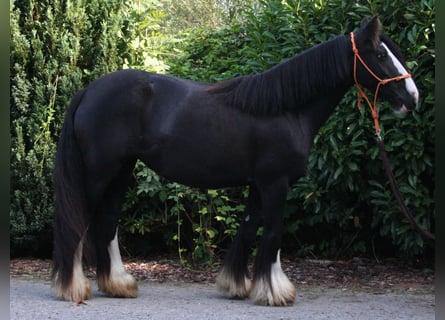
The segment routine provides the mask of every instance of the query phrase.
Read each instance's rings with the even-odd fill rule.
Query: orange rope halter
[[[377,109],[377,99],[379,91],[381,86],[386,84],[392,81],[399,81],[411,77],[411,74],[407,74],[394,77],[386,79],[382,79],[375,74],[364,61],[360,55],[356,46],[353,32],[350,33],[351,38],[352,48],[354,55],[354,67],[353,74],[355,83],[357,87],[358,93],[357,106],[360,110],[361,104],[361,100],[365,99],[371,111],[378,139],[381,140],[381,131],[379,121],[379,117]],[[374,100],[372,105],[370,101],[363,88],[360,84],[357,79],[357,58],[365,68],[378,82],[374,95]]]

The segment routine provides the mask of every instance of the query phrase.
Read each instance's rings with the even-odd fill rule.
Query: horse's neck
[[[353,72],[352,51],[347,36],[338,36],[338,37],[314,47],[260,74],[240,77],[219,83],[210,87],[207,92],[218,95],[227,106],[235,107],[245,112],[260,115],[278,115],[287,112],[298,114],[307,112],[306,108],[310,108],[318,101],[326,97],[328,103],[332,100],[342,88],[353,86]],[[346,92],[340,92],[342,96]]]
[[[307,123],[306,130],[307,134],[313,138],[317,133],[320,128],[325,124],[328,119],[332,114],[342,98],[347,92],[352,85],[346,84],[343,86],[339,86],[329,94],[324,95],[319,97],[318,99],[314,99],[311,103],[308,104],[307,108],[297,116],[303,119]]]
[[[294,95],[283,93],[282,98],[283,110],[293,111],[298,113],[309,107],[317,101],[326,98],[327,102],[340,98],[346,93],[347,89],[353,85],[353,70],[352,51],[348,37],[344,36],[338,36],[338,37],[314,47],[291,59],[263,73],[271,79],[279,79],[281,82],[280,88],[288,88],[288,91],[295,91]]]
[[[314,136],[331,115],[340,101],[347,92],[354,85],[353,72],[353,55],[350,41],[348,36],[340,36],[332,40],[324,43],[309,50],[304,53],[308,57],[314,57],[314,60],[304,59],[300,60],[303,61],[315,62],[311,65],[307,66],[301,66],[297,60],[295,66],[307,74],[303,76],[296,74],[298,81],[305,78],[307,79],[306,87],[310,87],[310,96],[306,97],[302,106],[296,106],[296,114],[307,122],[310,135]]]

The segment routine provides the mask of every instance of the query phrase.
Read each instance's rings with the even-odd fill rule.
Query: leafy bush
[[[430,230],[434,229],[434,119],[433,115],[434,97],[434,1],[402,3],[398,1],[383,3],[379,1],[269,1],[261,0],[256,6],[243,8],[240,22],[216,31],[194,30],[183,42],[174,44],[176,54],[173,59],[166,58],[170,74],[196,80],[212,82],[244,74],[260,72],[310,47],[337,35],[354,30],[364,16],[371,16],[379,13],[387,34],[398,43],[406,55],[407,63],[413,73],[421,95],[420,107],[402,120],[395,117],[390,106],[384,103],[380,106],[381,123],[390,159],[407,204],[423,227]],[[373,125],[368,109],[356,110],[356,93],[352,90],[345,97],[317,136],[310,156],[307,175],[292,187],[288,196],[285,218],[287,249],[303,254],[330,256],[383,254],[388,251],[388,243],[392,243],[391,254],[401,254],[410,258],[426,252],[431,253],[433,243],[424,241],[421,236],[411,229],[394,200],[380,160],[375,142]],[[192,220],[197,221],[200,217],[198,208],[188,212]]]
[[[305,213],[296,222],[291,209],[288,215],[290,230],[295,238],[300,236],[295,231],[310,227],[311,232],[315,232],[319,250],[335,254],[344,254],[346,249],[353,254],[372,253],[376,242],[384,243],[392,242],[400,254],[411,257],[427,252],[431,253],[433,243],[427,242],[417,233],[411,229],[394,199],[375,146],[372,121],[368,110],[355,111],[355,96],[347,95],[318,135],[309,160],[308,174],[291,189],[290,198],[303,204],[303,209],[294,203],[293,208]],[[380,112],[386,147],[396,176],[407,205],[415,215],[419,224],[428,230],[434,229],[434,90],[434,13],[432,0],[401,6],[396,2],[382,4],[370,2],[370,6],[355,4],[349,15],[358,19],[363,16],[382,12],[381,18],[387,34],[405,51],[407,63],[410,67],[421,94],[419,108],[401,120],[393,115],[391,107],[382,102]],[[309,245],[314,243],[312,235],[308,240],[300,237],[299,241]]]
[[[238,190],[200,190],[169,181],[159,176],[139,161],[135,169],[136,179],[135,186],[129,190],[123,209],[124,213],[121,219],[121,230],[131,235],[138,235],[143,236],[148,233],[155,233],[162,234],[162,240],[171,248],[176,247],[182,261],[187,262],[182,254],[185,252],[190,253],[192,258],[195,262],[212,263],[215,249],[221,244],[226,242],[234,236],[239,225],[238,220],[238,213],[243,211],[245,194]],[[124,235],[123,243],[128,251],[139,251],[131,245],[127,239],[132,238]],[[156,242],[151,249],[145,252],[156,251]],[[150,245],[148,241],[144,245]]]

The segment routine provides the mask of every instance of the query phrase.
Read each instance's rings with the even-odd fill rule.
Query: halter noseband
[[[411,74],[407,74],[385,79],[382,79],[376,75],[364,61],[360,55],[356,46],[353,32],[350,33],[351,38],[352,48],[354,55],[354,65],[353,74],[355,83],[357,87],[358,93],[357,106],[360,110],[361,104],[361,100],[364,99],[368,105],[371,111],[378,139],[381,140],[381,133],[378,114],[377,109],[377,99],[379,91],[381,86],[393,81],[399,81],[411,77]],[[378,82],[374,95],[374,100],[372,105],[362,86],[358,81],[357,76],[357,58],[365,68]]]

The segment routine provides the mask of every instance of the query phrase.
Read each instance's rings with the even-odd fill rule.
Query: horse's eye
[[[385,60],[387,57],[387,52],[385,51],[381,51],[383,52],[379,52],[377,55],[377,58],[380,60]]]

